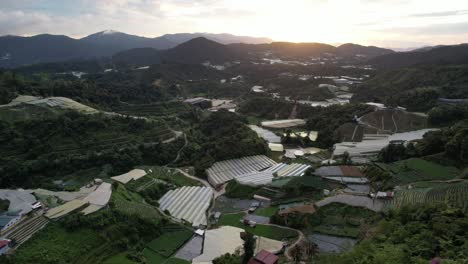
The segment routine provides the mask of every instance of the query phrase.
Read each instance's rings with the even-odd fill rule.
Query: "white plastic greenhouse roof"
[[[267,142],[272,143],[281,143],[281,137],[276,135],[272,131],[259,127],[255,125],[249,125],[249,128],[256,132],[258,136],[266,140]]]
[[[185,186],[177,189],[168,191],[159,201],[161,211],[168,210],[173,217],[192,223],[194,226],[207,225],[206,210],[209,208],[213,193],[211,188],[203,187]]]
[[[208,175],[208,180],[213,186],[217,186],[233,179],[238,176],[253,172],[257,172],[266,168],[268,168],[278,163],[263,155],[257,155],[255,156],[251,156],[245,157],[238,159],[234,159],[217,162],[215,163],[208,169],[206,171]]]
[[[266,185],[271,183],[274,177],[272,172],[268,171],[262,171],[260,172],[254,172],[242,175],[235,178],[237,182],[241,183],[240,184],[253,186]]]
[[[310,165],[295,163],[288,164],[282,163],[281,163],[274,166],[273,166],[266,170],[277,174],[278,177],[303,176],[305,172],[310,166]]]

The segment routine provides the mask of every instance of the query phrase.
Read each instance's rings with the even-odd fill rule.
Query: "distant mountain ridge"
[[[112,30],[104,30],[79,39],[70,38],[69,36],[44,34],[29,37],[15,36],[0,36],[0,67],[4,67],[8,68],[38,63],[51,62],[79,59],[90,59],[100,57],[106,57],[122,51],[138,48],[151,48],[159,50],[169,49],[194,38],[203,37],[225,44],[236,43],[270,43],[272,39],[243,36],[237,36],[230,34],[190,33],[168,34],[158,37],[150,38],[132,35]]]
[[[441,46],[427,47],[407,52],[398,52],[377,57],[370,60],[370,63],[381,69],[395,69],[418,65],[427,64],[443,65],[450,64],[468,64],[468,44],[458,44],[460,45]]]
[[[249,59],[262,58],[268,53],[283,58],[298,59],[332,54],[343,57],[352,57],[361,55],[370,58],[384,54],[393,53],[392,50],[373,47],[369,47],[353,44],[348,44],[337,47],[328,44],[318,43],[304,43],[274,42],[267,44],[253,44],[237,43],[225,45],[203,37],[199,37],[190,40],[170,49],[158,51],[154,49],[133,49],[118,53],[113,56],[113,60],[118,63],[129,64],[136,66],[155,64],[162,61],[169,62],[193,64],[198,64],[207,61],[217,64],[221,64],[225,62]],[[152,61],[148,60],[151,56],[154,60]],[[144,55],[145,51],[147,55]]]
[[[9,68],[38,63],[91,59],[103,57],[109,57],[117,53],[120,58],[126,57],[128,59],[135,52],[136,59],[146,62],[158,63],[162,60],[181,63],[200,63],[208,60],[215,63],[221,63],[226,61],[245,58],[249,54],[257,52],[271,52],[277,55],[287,57],[300,57],[321,55],[325,53],[332,53],[339,56],[354,56],[359,54],[369,58],[394,52],[392,50],[375,47],[367,47],[354,44],[345,44],[338,47],[321,43],[306,43],[272,42],[271,39],[223,34],[199,33],[191,33],[169,34],[154,38],[141,37],[111,30],[105,30],[77,40],[66,36],[50,35],[45,34],[30,37],[8,36],[0,37],[0,67]]]

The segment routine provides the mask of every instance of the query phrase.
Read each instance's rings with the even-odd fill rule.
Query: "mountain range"
[[[79,59],[85,59],[110,56],[118,52],[138,48],[153,48],[159,50],[169,49],[174,47],[193,38],[204,37],[223,44],[238,43],[250,43],[254,44],[271,42],[272,39],[243,36],[237,36],[229,34],[191,33],[169,34],[153,38],[142,37],[111,30],[105,30],[79,39],[75,39],[67,36],[44,34],[29,37],[15,36],[4,36],[0,37],[0,67],[4,67],[8,68],[37,63],[61,61]]]

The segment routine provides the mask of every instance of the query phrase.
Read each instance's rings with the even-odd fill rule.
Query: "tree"
[[[244,237],[244,246],[243,244],[244,249],[244,253],[242,261],[243,264],[247,264],[249,261],[254,255],[255,244],[255,240],[254,235],[250,233],[246,233]]]
[[[343,154],[342,161],[343,164],[345,165],[349,164],[351,160],[350,161],[350,156],[349,152],[345,151]]]

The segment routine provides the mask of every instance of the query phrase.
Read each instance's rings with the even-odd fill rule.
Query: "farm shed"
[[[0,256],[4,254],[10,249],[9,245],[10,245],[11,240],[5,239],[0,239]]]
[[[262,138],[266,141],[270,143],[281,143],[281,137],[276,135],[272,131],[259,127],[255,125],[249,125],[249,128],[256,132],[258,136]]]
[[[86,215],[95,212],[104,207],[107,205],[111,197],[112,191],[112,185],[108,183],[103,183],[99,185],[99,186],[95,191],[91,193],[86,197],[82,200],[89,203],[89,206],[82,210],[82,212]]]
[[[86,202],[82,200],[73,200],[71,201],[66,203],[48,210],[45,216],[50,219],[57,219],[83,207],[88,205],[88,202]]]
[[[325,177],[342,177],[340,176],[347,177],[365,177],[359,169],[358,167],[354,166],[323,166],[315,170],[314,174]]]
[[[206,170],[210,184],[216,187],[235,178],[237,176],[243,175],[248,173],[255,172],[271,167],[277,163],[271,159],[263,155],[259,155],[255,156],[249,156],[241,158],[222,161],[214,163],[210,168]]]
[[[396,133],[392,135],[386,135],[382,136],[376,135],[364,135],[363,141],[359,142],[344,142],[335,144],[334,147],[333,156],[338,156],[342,155],[347,151],[351,157],[360,156],[365,156],[376,155],[381,150],[388,145],[393,142],[399,142],[403,143],[411,141],[416,140],[422,139],[427,132],[435,130],[436,129],[422,129],[419,130],[401,133]]]
[[[279,120],[267,121],[261,122],[261,126],[265,127],[274,128],[288,128],[305,125],[306,123],[306,121],[302,119],[287,119],[283,120]]]
[[[2,189],[4,190],[0,190],[0,199],[3,200],[8,200],[10,203],[8,210],[11,211],[20,211],[20,214],[26,214],[33,210],[31,206],[37,202],[36,198],[28,191],[21,189],[16,190]]]
[[[19,222],[21,218],[21,215],[19,215],[7,214],[9,213],[0,216],[0,232],[4,231],[5,230]]]
[[[127,173],[112,177],[110,178],[114,180],[122,183],[125,184],[132,180],[137,180],[146,175],[147,174],[146,171],[145,171],[141,169],[134,169],[128,172]]]
[[[251,258],[248,263],[249,264],[277,264],[279,259],[279,257],[270,252],[269,252],[265,250],[261,250],[261,251],[257,253],[255,257]]]
[[[268,143],[268,145],[269,149],[273,152],[283,152],[284,150],[284,146],[282,144],[274,143]]]
[[[227,253],[235,253],[237,249],[242,249],[242,247],[244,242],[241,238],[241,232],[244,232],[244,230],[240,228],[229,226],[223,226],[217,229],[209,230],[205,231],[205,237],[203,250],[203,254],[193,259],[192,263],[198,264],[205,263],[210,263],[216,258]]]
[[[159,201],[160,209],[164,211],[168,210],[172,217],[192,223],[193,226],[207,225],[207,221],[206,210],[209,208],[213,194],[212,189],[205,187],[193,187],[185,186],[177,189],[168,191]]]

